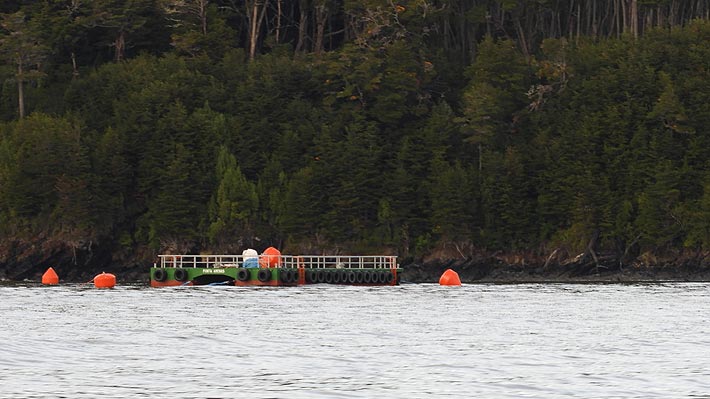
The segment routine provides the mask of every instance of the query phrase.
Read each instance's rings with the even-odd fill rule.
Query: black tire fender
[[[240,281],[245,282],[250,280],[251,278],[251,274],[248,268],[240,268],[237,273],[237,280]]]
[[[177,281],[183,282],[187,280],[188,278],[188,271],[182,268],[176,268],[174,271],[174,279]]]
[[[308,270],[306,273],[306,282],[311,283],[316,283],[317,281],[317,271],[313,270]]]
[[[162,282],[166,280],[167,278],[167,272],[166,270],[161,268],[162,269],[156,269],[153,274],[153,277],[155,281]]]
[[[363,274],[363,283],[368,284],[372,283],[372,272],[366,270]]]
[[[364,276],[365,272],[361,271],[357,271],[359,272],[356,272],[356,283],[358,284],[362,284],[364,281]]]
[[[272,274],[270,269],[266,268],[263,268],[258,271],[257,276],[257,277],[260,282],[267,282],[271,280]]]
[[[284,283],[289,283],[293,282],[293,275],[291,269],[281,269],[279,273],[279,280]]]
[[[385,284],[387,279],[386,272],[379,272],[378,275],[378,279],[380,284]]]

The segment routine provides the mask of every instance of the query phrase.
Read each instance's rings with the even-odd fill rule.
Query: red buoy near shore
[[[42,276],[42,284],[47,285],[57,285],[59,282],[59,278],[57,274],[52,267],[49,267]]]
[[[93,281],[96,288],[113,288],[116,283],[116,278],[114,274],[101,272],[102,273],[94,277]]]
[[[461,282],[458,273],[457,273],[451,269],[447,269],[440,278],[439,283],[440,285],[449,286],[461,286]]]

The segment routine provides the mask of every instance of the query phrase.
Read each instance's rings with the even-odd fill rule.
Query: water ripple
[[[4,325],[0,332],[4,345],[0,361],[0,398],[111,397],[190,398],[198,397],[239,398],[679,398],[683,397],[710,398],[710,369],[705,362],[710,354],[710,283],[615,285],[520,284],[516,285],[466,285],[458,288],[409,284],[396,287],[354,287],[316,286],[288,288],[188,287],[153,289],[139,285],[99,291],[85,285],[39,286],[0,286],[0,311]]]

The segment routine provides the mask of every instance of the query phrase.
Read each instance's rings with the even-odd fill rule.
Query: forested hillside
[[[291,252],[395,253],[409,260],[447,249],[460,256],[479,251],[548,255],[558,248],[572,256],[587,250],[612,253],[623,263],[641,255],[704,254],[710,249],[710,5],[707,0],[439,0],[392,1],[312,0],[21,0],[0,2],[0,265],[28,258],[39,264],[60,253],[82,268],[82,254],[102,253],[101,262],[151,261],[156,253],[232,252],[274,245]]]

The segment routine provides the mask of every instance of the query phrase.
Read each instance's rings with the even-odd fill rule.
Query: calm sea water
[[[415,284],[392,287],[319,286],[284,288],[192,287],[154,289],[142,286],[125,286],[106,291],[84,286],[0,286],[0,398],[122,398],[126,397],[175,398],[664,398],[710,398],[710,284],[600,285],[469,285],[449,288],[431,284]]]

